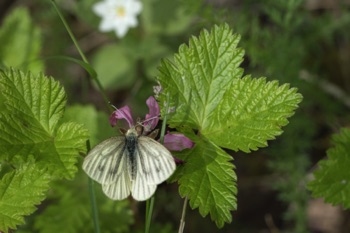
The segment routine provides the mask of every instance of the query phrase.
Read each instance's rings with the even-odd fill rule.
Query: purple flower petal
[[[194,145],[194,143],[188,138],[182,134],[179,133],[171,134],[168,132],[164,137],[164,146],[168,149],[172,151],[181,151],[184,149],[188,148],[192,148]]]
[[[121,108],[114,111],[111,115],[109,119],[109,121],[112,127],[113,127],[117,124],[117,120],[124,119],[128,122],[130,129],[134,124],[130,108],[127,106],[125,106]]]
[[[159,119],[160,109],[158,104],[156,100],[153,96],[151,96],[147,99],[146,103],[149,109],[149,114],[146,114],[145,119],[145,121],[143,125],[144,127],[144,133],[147,133],[151,131],[155,128],[158,123]]]

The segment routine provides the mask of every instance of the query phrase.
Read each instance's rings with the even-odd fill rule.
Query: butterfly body
[[[132,181],[135,180],[136,176],[137,166],[136,160],[136,156],[135,152],[138,147],[138,135],[136,131],[136,130],[131,129],[129,130],[128,130],[125,136],[125,142],[126,146],[125,150],[127,150],[127,152],[122,154],[128,155],[129,165],[128,167],[131,168],[130,175]]]
[[[171,154],[163,145],[151,138],[146,136],[140,135],[136,129],[133,127],[126,132],[124,136],[110,138],[97,145],[89,152],[84,161],[83,166],[84,171],[94,180],[102,184],[103,190],[106,195],[112,199],[119,200],[123,199],[131,194],[134,199],[142,201],[151,197],[156,190],[156,186],[170,177],[175,170],[176,166],[173,158]]]

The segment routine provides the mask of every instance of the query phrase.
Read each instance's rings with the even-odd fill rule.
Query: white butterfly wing
[[[120,175],[117,176],[117,180],[113,183],[109,184],[103,184],[102,187],[104,193],[110,198],[114,200],[121,200],[127,198],[130,194],[132,185],[128,171],[127,159],[123,159],[122,162],[124,163],[119,165],[122,166],[124,170],[121,171]],[[125,156],[123,155],[123,157],[127,157]]]
[[[175,170],[176,166],[175,162],[170,152],[162,145],[156,141],[148,137],[140,136],[138,139],[137,149],[135,150],[136,164],[137,169],[136,172],[136,176],[134,181],[132,181],[132,195],[135,200],[142,201],[149,199],[154,193],[156,189],[157,185],[161,183],[170,177]]]
[[[83,163],[83,170],[93,179],[102,184],[103,192],[112,199],[117,200],[122,200],[129,196],[130,192],[135,200],[142,201],[149,199],[155,192],[157,185],[169,178],[175,170],[176,166],[175,162],[170,152],[162,145],[151,138],[144,136],[139,136],[134,155],[130,155],[128,151],[125,147],[125,137],[112,137],[100,143],[91,150],[86,157]],[[135,156],[136,177],[132,178],[132,164],[130,164],[130,156]]]
[[[132,196],[135,200],[139,201],[143,201],[149,199],[154,193],[157,187],[157,185],[151,185],[146,183],[146,177],[145,177],[139,172],[137,172],[136,179],[133,181],[132,186]]]
[[[102,184],[106,185],[114,183],[119,180],[128,176],[129,175],[124,173],[127,171],[127,156],[123,156],[125,141],[125,137],[112,137],[100,143],[93,148],[88,154],[85,158],[82,166],[84,171],[94,180]]]
[[[143,179],[146,184],[150,184],[155,185],[161,183],[170,177],[176,169],[176,165],[173,157],[169,151],[161,144],[151,138],[144,136],[140,136],[138,139],[138,148],[136,157],[138,158],[137,177],[144,177]]]

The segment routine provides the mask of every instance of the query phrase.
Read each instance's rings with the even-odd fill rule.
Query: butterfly
[[[128,130],[123,132],[125,136],[112,137],[100,143],[90,150],[83,162],[83,170],[94,180],[102,184],[102,190],[108,197],[114,200],[121,200],[126,198],[131,194],[135,200],[142,201],[149,199],[155,192],[157,185],[168,179],[176,169],[176,165],[173,157],[169,151],[161,144],[150,137],[141,134],[142,129],[137,126],[133,126]]]

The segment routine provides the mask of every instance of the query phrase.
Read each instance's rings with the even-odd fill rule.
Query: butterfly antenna
[[[139,124],[142,124],[146,122],[160,117],[160,113],[159,115],[152,117],[148,119],[146,119],[142,121],[139,122]]]
[[[109,103],[109,104],[111,107],[115,109],[116,112],[117,110],[120,114],[124,115],[124,113],[120,111],[117,107],[110,102]]]
[[[109,101],[109,105],[117,111],[119,111],[118,108]]]

